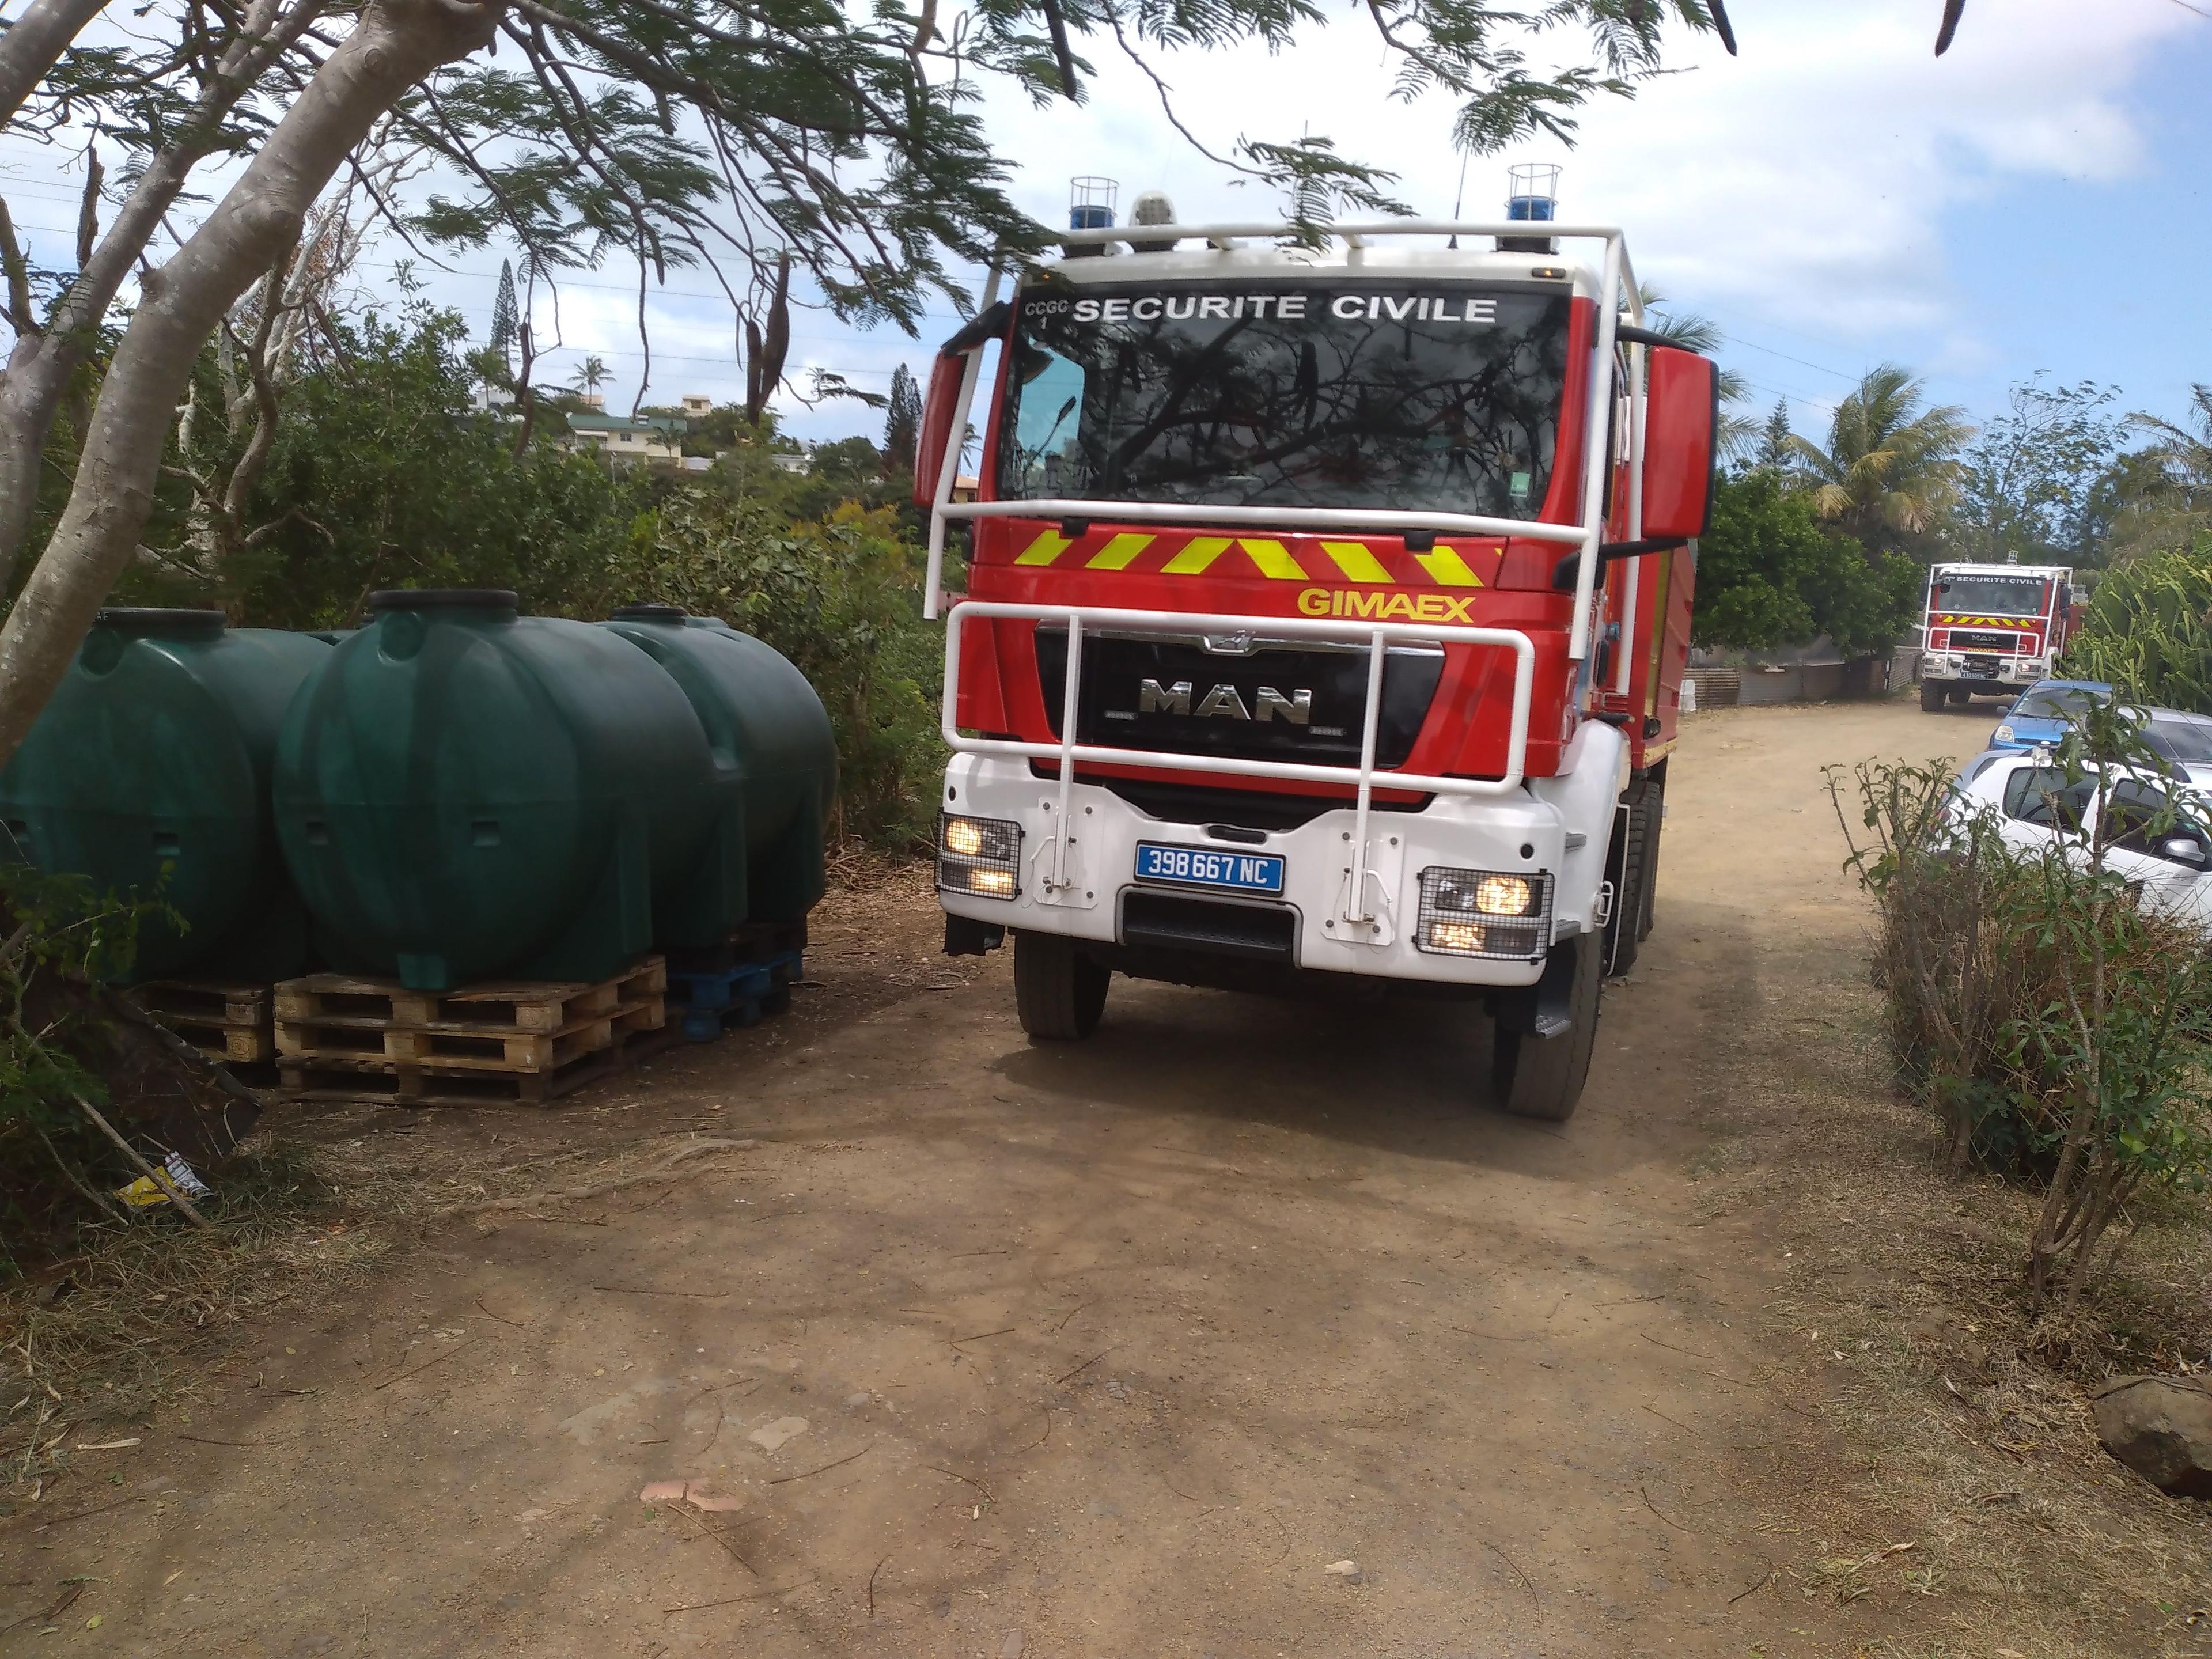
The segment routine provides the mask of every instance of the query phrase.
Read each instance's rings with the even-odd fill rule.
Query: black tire
[[[1644,889],[1649,878],[1649,838],[1644,802],[1651,789],[1648,779],[1633,780],[1621,799],[1627,810],[1625,817],[1615,814],[1621,842],[1607,862],[1615,889],[1611,909],[1604,931],[1605,972],[1608,977],[1629,974],[1637,961],[1643,933],[1639,931],[1644,907]]]
[[[1065,937],[1024,931],[1015,933],[1014,969],[1018,1016],[1025,1033],[1035,1041],[1079,1042],[1091,1036],[1099,1023],[1107,998],[1111,974]]]
[[[1950,702],[1955,706],[1965,707],[1971,705],[1974,690],[1969,684],[1954,684],[1948,687]]]
[[[1571,1118],[1581,1097],[1592,1056],[1600,1006],[1602,939],[1599,933],[1583,933],[1566,946],[1576,952],[1570,997],[1571,1030],[1548,1039],[1498,1026],[1493,1032],[1492,1083],[1498,1103],[1508,1114],[1543,1121],[1563,1122]]]
[[[1937,680],[1923,679],[1921,684],[1921,707],[1924,712],[1940,712],[1946,705],[1948,687],[1946,683]]]
[[[1644,864],[1642,884],[1642,896],[1637,935],[1639,940],[1650,937],[1656,921],[1656,894],[1660,863],[1660,849],[1664,818],[1665,778],[1662,766],[1661,772],[1648,781],[1644,800],[1647,827],[1644,841]]]

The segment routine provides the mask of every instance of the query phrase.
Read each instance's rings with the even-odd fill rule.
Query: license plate
[[[1230,853],[1209,848],[1148,843],[1138,844],[1134,874],[1139,880],[1278,896],[1284,890],[1285,860],[1275,854]]]

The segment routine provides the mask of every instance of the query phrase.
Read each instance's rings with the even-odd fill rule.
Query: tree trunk
[[[0,35],[0,127],[5,127],[78,34],[103,9],[106,0],[33,0],[32,5]]]
[[[259,0],[174,141],[155,155],[111,225],[40,329],[20,331],[0,383],[0,592],[9,585],[30,530],[46,442],[73,377],[92,352],[99,327],[120,289],[238,101],[326,6],[319,0],[299,0],[279,20],[279,0]]]
[[[429,72],[489,42],[504,0],[373,0],[353,31],[327,59],[224,198],[168,264],[143,278],[144,295],[102,383],[69,506],[0,634],[0,766],[10,758],[63,674],[143,532],[175,408],[201,348],[229,308],[300,234],[307,211],[348,154],[366,137],[375,120]]]

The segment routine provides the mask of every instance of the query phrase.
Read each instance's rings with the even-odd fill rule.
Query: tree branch
[[[106,0],[33,0],[33,3],[0,34],[0,129],[10,124],[26,100],[84,28],[103,10]]]

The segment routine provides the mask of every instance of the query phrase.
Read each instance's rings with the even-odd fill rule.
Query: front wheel
[[[1078,1042],[1092,1036],[1103,1014],[1111,977],[1109,969],[1094,961],[1066,937],[1023,931],[1015,935],[1014,969],[1018,1017],[1026,1034],[1036,1041]]]
[[[1921,707],[1924,712],[1939,712],[1944,708],[1947,701],[1947,683],[1936,680],[1923,679],[1921,684]]]
[[[1973,695],[1973,688],[1968,684],[1953,684],[1948,687],[1950,702],[1956,706],[1965,707],[1971,703]]]
[[[1493,1031],[1492,1084],[1498,1104],[1511,1115],[1560,1123],[1572,1116],[1583,1091],[1594,1049],[1602,975],[1602,935],[1591,932],[1553,950],[1573,952],[1567,1009],[1572,1024],[1567,1030],[1547,1038],[1498,1025]]]

